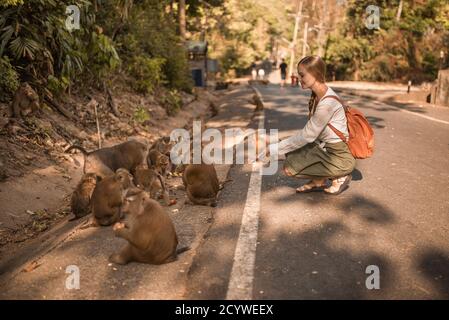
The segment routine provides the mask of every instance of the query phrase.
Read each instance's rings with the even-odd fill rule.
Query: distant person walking
[[[265,70],[262,68],[261,67],[258,71],[259,80],[262,80],[262,82],[265,78]]]
[[[256,63],[253,62],[251,66],[252,81],[253,80],[254,82],[257,78],[257,76]]]
[[[280,68],[281,78],[281,87],[284,87],[285,85],[287,74],[287,67],[288,67],[287,63],[286,63],[284,58],[283,57],[282,62],[279,67]]]

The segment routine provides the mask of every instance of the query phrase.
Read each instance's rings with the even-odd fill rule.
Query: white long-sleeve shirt
[[[346,116],[342,104],[335,99],[331,98],[324,99],[325,96],[334,95],[338,95],[329,87],[325,94],[318,104],[315,112],[308,121],[303,129],[300,130],[294,135],[277,143],[278,154],[282,155],[300,148],[309,143],[318,142],[323,147],[325,143],[336,143],[342,141],[334,131],[326,125],[329,123],[344,134],[345,138],[349,136],[348,132]]]

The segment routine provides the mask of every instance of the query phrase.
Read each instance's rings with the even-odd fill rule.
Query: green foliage
[[[66,91],[69,85],[69,80],[66,76],[61,76],[61,78],[58,78],[52,75],[49,75],[47,79],[47,88],[54,94],[59,95]]]
[[[169,90],[161,99],[162,104],[163,104],[166,109],[166,111],[169,116],[173,116],[181,109],[182,105],[182,101],[181,97],[179,93],[176,89],[172,89],[174,90]]]
[[[120,52],[124,57],[145,56],[152,58],[165,60],[162,66],[163,79],[169,87],[181,90],[190,91],[192,87],[192,82],[188,67],[187,52],[176,33],[176,26],[174,21],[164,14],[164,2],[153,0],[147,0],[133,6],[130,12],[129,21],[123,29],[127,31],[117,34],[117,43],[119,43]]]
[[[440,50],[447,51],[447,46],[444,41],[448,35],[449,25],[449,6],[445,0],[433,0],[417,2],[413,1],[403,1],[402,13],[399,22],[396,18],[399,0],[392,1],[380,0],[353,0],[348,3],[347,15],[345,23],[329,40],[327,53],[325,57],[329,71],[335,73],[337,79],[347,79],[381,81],[401,80],[405,81],[410,80],[417,82],[434,80],[438,70]],[[369,5],[378,5],[381,9],[380,30],[370,30],[365,27],[364,20],[366,16],[365,8]]]
[[[142,106],[139,106],[135,111],[133,115],[133,120],[141,124],[150,119],[150,115],[146,109]]]
[[[162,84],[164,79],[164,75],[162,71],[163,66],[166,60],[162,58],[150,58],[146,56],[136,56],[131,60],[128,68],[130,73],[134,80],[133,86],[136,91],[143,93],[153,93],[154,89],[158,86]]]
[[[149,0],[136,1],[128,0],[29,0],[25,1],[9,0],[5,2],[1,4],[7,7],[0,12],[0,56],[8,57],[21,78],[25,79],[37,87],[44,87],[43,93],[49,91],[60,95],[76,82],[80,85],[92,85],[100,86],[105,81],[111,80],[114,73],[124,71],[135,77],[136,88],[142,92],[151,92],[156,86],[164,85],[181,90],[191,90],[192,84],[189,72],[186,52],[176,33],[176,22],[165,14],[165,7],[169,1]],[[65,10],[68,5],[76,5],[81,10],[80,29],[70,31],[65,26],[67,15]]]
[[[0,2],[0,7],[5,7],[17,5],[25,3],[24,2],[24,0],[2,0],[2,2]]]
[[[120,60],[115,48],[112,40],[107,36],[103,34],[98,34],[92,31],[90,45],[88,51],[90,59],[89,64],[91,68],[91,72],[95,75],[100,79],[103,79],[109,74],[116,69],[120,62]]]
[[[12,97],[14,93],[19,87],[19,76],[18,74],[9,61],[8,57],[0,58],[0,101],[5,101]]]

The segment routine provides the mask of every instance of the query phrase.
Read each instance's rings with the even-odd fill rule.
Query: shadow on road
[[[440,250],[435,248],[428,248],[416,258],[416,268],[425,275],[427,279],[438,292],[440,292],[443,299],[449,299],[449,253]]]

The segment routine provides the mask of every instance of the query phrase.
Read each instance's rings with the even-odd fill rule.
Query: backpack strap
[[[344,134],[329,123],[327,125],[331,128],[336,135],[343,141],[347,143],[348,142],[348,138],[344,136]],[[325,99],[327,98],[331,98],[337,100],[343,107],[346,113],[348,110],[348,108],[347,107],[341,99],[337,96],[333,95],[328,95],[330,96],[326,96],[321,99],[320,102]]]

